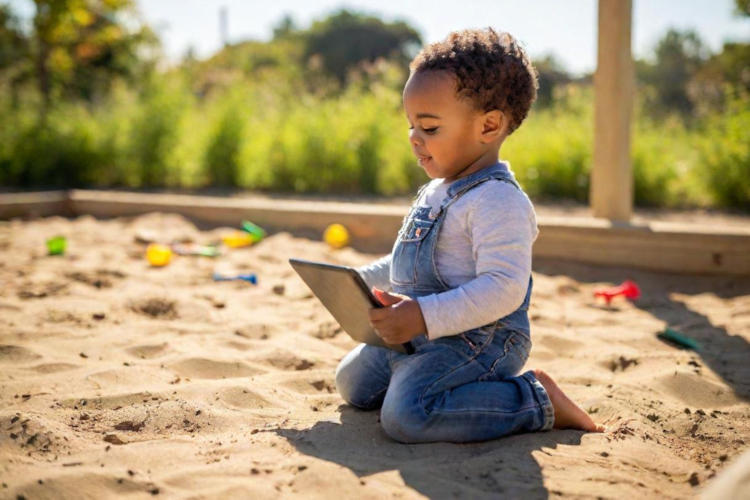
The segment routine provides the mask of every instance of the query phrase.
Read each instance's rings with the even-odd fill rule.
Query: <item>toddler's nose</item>
[[[419,135],[417,131],[415,129],[411,129],[409,132],[409,139],[411,144],[415,146],[421,145],[422,144],[422,140]]]

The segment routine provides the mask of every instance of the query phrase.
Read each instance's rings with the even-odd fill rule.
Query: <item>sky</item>
[[[234,43],[249,39],[266,40],[271,38],[273,27],[288,13],[298,27],[307,28],[311,23],[343,7],[377,16],[387,21],[402,20],[419,30],[425,42],[439,41],[452,30],[490,26],[509,32],[522,41],[532,58],[552,54],[568,71],[579,74],[594,71],[596,62],[597,0],[463,0],[352,0],[135,0],[142,16],[160,35],[167,58],[177,62],[191,46],[199,58],[209,56],[221,47],[219,12],[224,7],[228,13],[227,40]],[[633,0],[633,21],[632,44],[634,57],[649,58],[657,42],[669,28],[694,29],[712,51],[718,51],[726,40],[750,42],[750,19],[733,16],[734,0]],[[33,11],[30,0],[10,0],[11,5],[26,14]]]

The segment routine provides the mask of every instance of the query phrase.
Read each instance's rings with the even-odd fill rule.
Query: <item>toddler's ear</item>
[[[482,131],[482,142],[487,144],[505,136],[508,126],[508,122],[507,118],[503,112],[499,110],[492,110],[484,113]]]

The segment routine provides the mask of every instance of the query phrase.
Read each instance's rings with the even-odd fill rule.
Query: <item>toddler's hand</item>
[[[372,291],[376,297],[384,306],[383,308],[374,308],[369,310],[369,316],[370,322],[376,332],[387,344],[399,344],[407,342],[418,335],[426,332],[426,327],[421,310],[417,301],[404,295],[385,292],[373,287]]]

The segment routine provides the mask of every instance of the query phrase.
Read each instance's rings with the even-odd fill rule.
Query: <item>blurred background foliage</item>
[[[408,63],[422,43],[419,33],[407,24],[342,10],[301,29],[288,17],[280,20],[269,42],[250,41],[229,45],[203,61],[188,52],[180,63],[165,68],[157,36],[138,15],[133,0],[35,0],[35,13],[30,23],[23,23],[7,4],[0,4],[0,186],[7,188],[104,187],[200,189],[213,186],[263,191],[393,195],[409,194],[427,179],[413,160],[407,138],[407,124],[401,109],[401,89],[408,75]],[[695,32],[671,30],[656,44],[653,59],[636,61],[637,89],[632,145],[636,205],[666,207],[703,206],[750,210],[750,43],[727,43],[713,54]],[[551,56],[535,59],[540,81],[539,97],[526,123],[509,138],[501,151],[533,198],[587,201],[593,144],[593,92],[591,75],[573,77]],[[749,0],[736,0],[736,14],[750,20]]]

